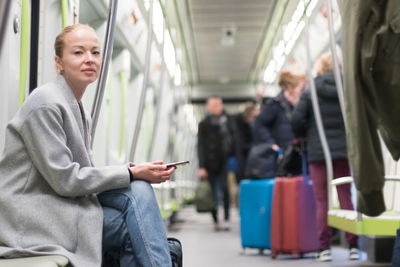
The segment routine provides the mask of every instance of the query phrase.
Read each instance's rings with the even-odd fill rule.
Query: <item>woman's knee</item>
[[[132,194],[135,198],[140,200],[140,202],[146,201],[147,202],[152,202],[156,201],[155,194],[152,186],[148,182],[141,180],[136,180],[131,183],[131,192]]]
[[[147,182],[143,180],[133,180],[135,181],[131,182],[131,189],[133,193],[140,192],[153,193],[153,189],[151,185]]]

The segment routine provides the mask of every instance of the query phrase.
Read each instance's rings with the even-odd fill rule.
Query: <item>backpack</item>
[[[277,163],[276,176],[279,177],[291,177],[298,176],[303,174],[303,165],[302,158],[303,154],[301,146],[290,145],[285,151],[282,158],[279,159]]]
[[[183,265],[183,258],[182,247],[181,243],[178,239],[170,237],[168,239],[168,244],[170,252],[171,257],[172,267],[182,267]]]
[[[271,144],[263,143],[252,146],[249,153],[246,166],[246,178],[251,179],[262,179],[271,178],[275,177],[276,164],[278,153],[272,149]]]

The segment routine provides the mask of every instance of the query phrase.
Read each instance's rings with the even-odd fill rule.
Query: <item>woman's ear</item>
[[[56,71],[58,74],[62,73],[63,69],[62,62],[61,58],[59,56],[55,56],[55,63]]]

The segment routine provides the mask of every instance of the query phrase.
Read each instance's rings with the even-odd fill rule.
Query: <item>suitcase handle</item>
[[[304,182],[308,182],[310,180],[308,167],[307,158],[308,157],[307,152],[305,148],[306,147],[306,143],[305,140],[302,144],[302,171]]]

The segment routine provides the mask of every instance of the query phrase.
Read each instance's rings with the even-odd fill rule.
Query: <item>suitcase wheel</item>
[[[297,250],[292,250],[294,251],[291,251],[292,256],[299,259],[303,257],[303,253],[302,253]]]
[[[271,258],[273,259],[277,259],[276,258],[278,254],[278,252],[274,250],[272,250],[271,254]]]

